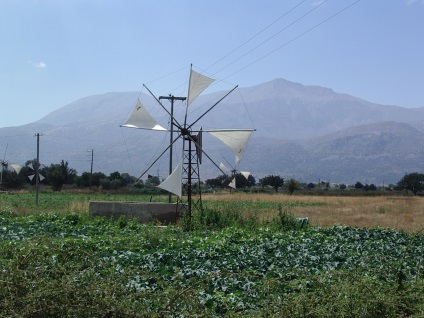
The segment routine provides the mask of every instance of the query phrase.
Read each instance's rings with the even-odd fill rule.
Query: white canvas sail
[[[247,181],[249,176],[250,176],[250,172],[242,171],[239,172],[244,176]]]
[[[158,187],[174,194],[181,198],[182,194],[182,171],[183,161],[181,160],[180,162],[170,175],[160,184],[159,183]]]
[[[233,151],[236,156],[236,163],[241,159],[247,146],[248,140],[250,139],[251,135],[254,131],[253,129],[249,129],[239,130],[233,129],[235,130],[211,130],[207,131],[208,133],[222,141],[225,144]]]
[[[187,102],[187,106],[189,106],[201,93],[202,92],[215,80],[213,79],[191,70],[189,82],[189,84]]]
[[[233,179],[229,184],[228,186],[234,189],[236,189],[236,178],[233,178]]]
[[[39,179],[38,177],[39,181],[42,181],[46,178],[40,174],[39,175]],[[31,181],[35,178],[35,174],[33,175],[29,175],[28,177]]]
[[[11,164],[12,168],[14,169],[17,174],[19,174],[21,170],[21,169],[24,167],[18,164]]]
[[[125,124],[121,125],[121,127],[133,128],[153,130],[157,130],[162,131],[166,130],[165,128],[158,124],[154,118],[150,115],[140,101],[139,99],[132,113]]]

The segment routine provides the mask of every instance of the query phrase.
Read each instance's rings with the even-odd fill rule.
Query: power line
[[[282,45],[273,50],[259,58],[250,63],[234,72],[224,78],[224,79],[232,76],[237,73],[241,71],[262,60],[272,54],[286,46],[303,36],[322,25],[353,6],[354,5],[361,1],[362,0],[357,0],[346,7],[340,10],[326,19],[322,21],[314,26],[308,29],[297,36],[286,42]]]
[[[334,18],[343,12],[349,9],[356,4],[362,0],[356,0],[356,1],[343,8],[317,24],[303,32],[271,51],[250,63],[223,78],[226,79],[234,75],[260,61],[279,50],[300,38],[325,23]],[[261,46],[266,43],[277,35],[286,30],[293,25],[301,20],[321,6],[323,4],[329,0],[324,0],[315,7],[285,27],[281,30],[259,44],[255,47],[233,61],[214,73],[215,74],[222,71],[242,58],[251,53]],[[279,18],[268,26],[262,30],[238,47],[227,54],[218,61],[221,61],[234,52],[251,40],[264,31],[287,14],[285,14]],[[300,3],[288,12],[291,12],[302,3]],[[219,62],[215,62],[213,65],[217,64]]]
[[[234,75],[260,61],[279,50],[288,45],[322,25],[350,8],[362,0],[357,0],[333,14],[327,18],[288,41],[257,59],[232,73],[220,79],[222,81]],[[281,33],[300,21],[326,3],[329,0],[323,0],[307,12],[276,33],[271,36],[256,46],[212,74],[212,76],[224,70],[262,46]],[[272,26],[307,1],[303,0],[275,20],[271,23],[244,42],[209,66],[206,70],[207,70],[214,66],[250,42]],[[183,67],[182,69],[172,72],[167,75],[160,77],[154,81],[168,76],[184,69]]]
[[[272,39],[298,22],[316,10],[328,0],[324,0],[316,6],[315,6],[310,10],[279,31],[256,46],[238,58],[233,61],[214,73],[214,74],[218,73],[238,61],[242,58],[246,56]],[[288,12],[290,12],[295,9],[293,7],[293,9]],[[281,18],[283,17],[282,15],[277,21]]]
[[[288,11],[275,20],[270,24],[261,30],[237,47],[225,55],[207,68],[206,70],[214,66],[232,54],[251,41],[262,33],[268,29],[273,25],[286,16],[293,11],[302,4],[308,0],[304,0],[298,3],[298,4]],[[323,2],[328,1],[326,0]]]
[[[268,29],[282,19],[306,2],[308,0],[302,0],[297,4],[289,10],[280,16],[275,20],[264,28],[252,36],[247,40],[216,61],[203,71],[206,71],[220,62],[250,42]],[[244,54],[243,55],[219,70],[210,75],[213,75],[220,72],[236,62],[253,51],[267,42],[291,26],[296,23],[328,1],[329,0],[324,0],[317,5],[292,23],[269,38],[264,41],[253,49]],[[166,75],[160,76],[151,81],[147,82],[147,85],[157,81],[179,72],[186,69],[188,67],[184,67],[177,70],[167,73]],[[171,92],[186,84],[183,83],[174,88]],[[251,63],[245,67],[241,69],[241,70],[249,66],[254,63]],[[262,58],[270,55],[268,54]],[[236,73],[231,74],[230,76]],[[263,58],[257,60],[258,61]],[[228,78],[228,76],[224,78]]]

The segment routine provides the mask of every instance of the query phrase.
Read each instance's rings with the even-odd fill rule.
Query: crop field
[[[106,200],[133,201],[166,201],[167,197],[154,197],[134,195],[49,193],[40,193],[39,207],[35,208],[34,195],[30,193],[0,194],[0,317],[424,317],[424,254],[423,215],[424,199],[419,197],[326,197],[243,194],[204,195],[204,213],[195,213],[191,222],[184,218],[177,226],[145,225],[121,218],[115,221],[102,218],[91,218],[88,214],[88,202]],[[298,217],[308,217],[310,222],[307,227],[298,222]]]

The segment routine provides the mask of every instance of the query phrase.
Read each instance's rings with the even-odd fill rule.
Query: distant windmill
[[[4,185],[3,181],[3,177],[4,171],[13,171],[17,173],[18,175],[22,168],[22,166],[21,165],[14,163],[10,163],[6,158],[8,147],[8,145],[6,145],[6,147],[3,158],[1,161],[1,166],[0,181],[0,185],[2,186]]]
[[[37,174],[36,173],[36,163],[34,162],[29,166],[26,167],[30,170],[31,174],[30,173],[27,177],[32,181],[34,180]],[[38,176],[38,181],[42,182],[45,178],[44,176],[39,173]],[[44,165],[40,164],[39,165],[39,169],[43,169],[44,167]]]
[[[171,136],[169,145],[159,156],[142,174],[139,179],[143,177],[152,166],[169,150],[171,154],[170,159],[170,174],[158,187],[176,195],[180,198],[182,203],[180,213],[184,208],[191,218],[193,209],[202,210],[201,200],[200,177],[199,165],[202,163],[202,155],[204,155],[220,170],[225,174],[220,168],[210,157],[203,148],[202,134],[206,132],[219,139],[231,149],[239,159],[242,157],[246,148],[248,141],[255,129],[226,129],[204,130],[201,128],[195,129],[194,127],[199,121],[202,118],[215,107],[232,92],[237,88],[237,86],[232,89],[221,98],[196,119],[189,122],[188,115],[188,110],[191,104],[215,79],[208,77],[196,72],[191,67],[190,74],[188,92],[187,97],[175,97],[171,95],[167,97],[162,96],[157,99],[145,85],[144,86],[168,115],[170,116],[170,127],[167,129],[160,125],[147,111],[139,99],[129,118],[121,127],[145,129],[170,132]],[[182,159],[176,167],[172,170],[172,147],[178,140],[182,140]],[[176,100],[186,102],[184,119],[177,119],[173,113],[173,102]],[[161,99],[167,99],[171,101],[171,111],[168,111],[163,105]],[[176,133],[177,137],[173,138],[173,133]],[[185,201],[183,198],[184,193]]]
[[[236,183],[236,177],[237,173],[240,173],[247,181],[251,173],[246,171],[241,171],[237,169],[238,159],[236,155],[236,162],[234,166],[229,163],[224,157],[224,159],[231,168],[231,170],[229,169],[221,162],[219,166],[222,171],[227,172],[225,173],[231,176],[231,180],[228,186],[234,189],[236,189],[237,188]]]

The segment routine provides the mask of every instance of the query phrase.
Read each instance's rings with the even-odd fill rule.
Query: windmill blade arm
[[[237,128],[235,129],[207,129],[202,131],[205,132],[212,133],[215,132],[254,132],[257,130],[253,128]]]
[[[224,174],[222,175],[228,176],[227,173],[222,170],[211,158],[203,149],[199,143],[190,135],[188,135],[189,138],[200,150],[211,162],[213,164]]]
[[[119,126],[122,127],[129,128],[142,129],[146,130],[163,131],[169,131],[165,129],[162,126],[158,125],[154,126],[153,128],[149,128],[139,127],[134,125],[128,124],[123,124]]]
[[[174,124],[175,125],[178,127],[182,127],[176,119],[166,108],[161,102],[150,90],[144,83],[143,85],[148,91],[151,95],[159,104],[169,116],[173,118]]]
[[[136,180],[137,181],[139,181],[147,172],[158,160],[162,157],[175,142],[180,138],[181,134],[179,134],[167,147],[156,159]]]
[[[229,175],[230,174],[230,170],[221,162],[219,166],[221,169],[221,170],[226,172],[225,175]]]
[[[6,144],[6,148],[4,154],[3,161],[1,162],[5,162],[6,155],[8,147],[8,144]]]
[[[213,105],[205,112],[196,120],[188,127],[189,129],[194,125],[209,112],[215,107],[224,99],[238,87],[238,85],[237,85],[226,94]]]
[[[227,159],[224,157],[223,158],[227,163],[234,171],[235,167],[233,167],[233,165],[229,163]]]

